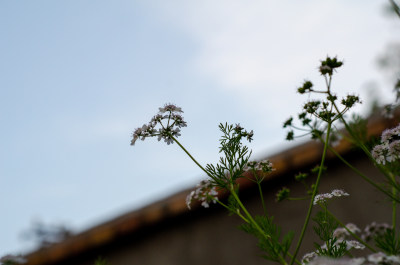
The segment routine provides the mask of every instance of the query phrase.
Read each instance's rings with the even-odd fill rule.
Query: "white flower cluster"
[[[10,264],[23,264],[27,262],[27,261],[24,257],[20,256],[11,255],[7,255],[0,258],[0,265],[5,264],[3,265]]]
[[[361,263],[356,263],[361,261],[360,258],[348,260],[349,259],[331,259],[326,257],[320,256],[319,256],[317,252],[312,252],[305,254],[302,259],[302,264],[310,264],[308,265],[315,264],[328,264],[363,264],[364,260],[366,259],[362,258],[361,257],[362,261]],[[359,242],[354,240],[345,240],[346,242],[347,250],[355,249],[359,249],[361,250],[365,248],[365,246]],[[334,244],[337,245],[343,241],[338,241]],[[320,248],[325,249],[326,249],[326,245],[325,245]],[[350,263],[342,263],[343,261],[350,262]]]
[[[335,229],[334,233],[333,231],[333,236],[337,238],[339,240],[343,240],[348,236],[350,236],[350,234],[348,231],[348,230],[353,233],[356,234],[361,232],[361,231],[356,225],[352,223],[348,223],[347,225],[346,223],[346,228],[342,227]]]
[[[396,265],[400,265],[400,256],[389,255],[389,256],[384,253],[380,252],[376,253],[375,253],[368,256],[367,259],[371,264],[379,264]]]
[[[371,152],[372,155],[378,164],[386,165],[386,162],[390,163],[400,158],[400,123],[397,127],[383,131],[381,138],[381,144],[375,146]]]
[[[262,171],[266,173],[274,171],[273,164],[268,160],[263,160],[258,162],[256,161],[252,161],[247,163],[247,165],[244,169],[245,171],[252,170],[258,171]]]
[[[339,258],[335,259],[322,256],[318,256],[315,252],[305,254],[302,260],[302,264],[315,265],[400,265],[400,256],[388,255],[384,253],[380,252],[371,254],[366,257],[350,258],[342,257],[344,258]]]
[[[189,194],[186,199],[186,202],[188,209],[191,209],[191,204],[193,200],[196,200],[201,201],[201,205],[206,208],[210,207],[209,206],[209,203],[213,202],[215,204],[218,199],[218,193],[215,188],[209,180],[203,180],[203,181],[196,185],[196,189]]]
[[[347,257],[342,258],[334,259],[326,257],[321,257],[323,256],[313,258],[310,262],[303,260],[303,264],[314,265],[373,265],[377,264],[381,265],[385,264],[386,265],[400,265],[400,256],[388,256],[381,252],[371,254],[366,257],[350,258],[345,258]]]
[[[339,189],[334,189],[336,190],[332,190],[331,193],[329,193],[319,194],[315,196],[313,204],[315,205],[321,203],[323,203],[332,198],[335,197],[349,196],[349,194],[344,191]]]
[[[173,104],[166,104],[165,106],[159,109],[159,113],[152,118],[148,124],[144,124],[141,128],[138,128],[134,131],[132,136],[131,145],[134,145],[137,140],[139,139],[143,141],[145,138],[150,137],[158,136],[158,142],[162,139],[168,144],[174,143],[171,137],[172,136],[176,137],[181,135],[180,132],[180,128],[188,126],[187,125],[180,113],[183,113],[182,109]],[[166,124],[161,123],[163,120],[167,120]],[[156,130],[158,123],[161,127]]]
[[[362,239],[368,241],[374,238],[374,237],[383,235],[386,231],[387,229],[391,229],[391,227],[389,224],[385,223],[380,223],[372,222],[372,223],[366,226],[362,235]]]

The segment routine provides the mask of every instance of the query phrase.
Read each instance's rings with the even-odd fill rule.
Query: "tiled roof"
[[[122,236],[133,233],[137,231],[145,226],[157,224],[170,217],[177,217],[182,214],[188,213],[185,199],[190,190],[186,190],[159,201],[142,208],[125,214],[81,233],[73,236],[62,242],[53,245],[49,247],[40,249],[27,255],[28,265],[46,265],[61,261],[67,258],[113,242]],[[288,172],[309,165],[315,164],[319,162],[322,151],[321,144],[315,141],[310,141],[303,144],[269,157],[268,159],[272,162],[276,170],[266,177],[265,181],[285,175]],[[394,127],[397,123],[394,118],[390,120],[386,119],[370,118],[368,125],[368,135],[378,135],[386,128]],[[353,148],[348,142],[342,141],[339,145],[335,147],[336,151],[343,155],[349,152]],[[243,178],[239,180],[241,189],[246,189],[254,184],[250,181]],[[199,209],[199,204],[193,205],[191,211],[195,211]],[[331,159],[335,156],[330,152],[327,159]],[[396,119],[400,116],[396,114]]]

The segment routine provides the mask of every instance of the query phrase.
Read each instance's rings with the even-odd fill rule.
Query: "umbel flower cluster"
[[[138,128],[134,131],[132,136],[131,145],[134,145],[137,140],[139,139],[143,141],[149,137],[153,137],[157,136],[159,141],[163,139],[168,145],[173,143],[173,137],[177,137],[181,135],[180,132],[180,128],[188,126],[180,114],[183,113],[182,109],[173,104],[167,104],[163,107],[159,108],[159,112],[152,118],[148,124],[144,124],[143,126]],[[157,129],[157,125],[159,126]]]
[[[335,189],[330,193],[319,194],[315,196],[313,204],[316,205],[320,203],[324,203],[328,200],[335,197],[349,196],[349,194],[342,190],[338,189]]]
[[[376,162],[383,165],[387,163],[391,163],[400,158],[400,124],[396,127],[391,129],[387,129],[382,133],[381,138],[381,144],[375,146],[371,153]]]
[[[206,208],[208,208],[210,203],[215,203],[218,199],[218,192],[216,191],[216,187],[212,185],[212,183],[208,180],[203,180],[198,184],[196,185],[196,189],[189,194],[186,199],[186,202],[188,209],[191,209],[191,203],[195,200],[200,201],[202,206]]]

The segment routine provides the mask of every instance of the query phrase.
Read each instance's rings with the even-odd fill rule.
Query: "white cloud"
[[[372,78],[379,78],[374,65],[375,56],[384,48],[384,44],[390,34],[389,28],[381,12],[382,4],[375,1],[287,1],[260,1],[224,0],[219,1],[206,0],[202,1],[161,1],[158,5],[160,14],[175,27],[183,31],[197,43],[197,51],[192,62],[192,71],[213,81],[221,88],[240,97],[245,105],[254,107],[255,104],[259,110],[269,111],[275,107],[281,106],[282,98],[291,103],[298,101],[298,96],[293,93],[295,86],[300,84],[303,79],[311,76],[319,79],[316,69],[319,60],[328,55],[337,55],[345,59],[347,70],[340,76],[351,91],[357,90]],[[268,96],[268,105],[264,102]]]

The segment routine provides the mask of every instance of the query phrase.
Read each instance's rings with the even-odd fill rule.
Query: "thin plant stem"
[[[251,223],[239,212],[241,211],[236,211],[235,214],[237,215],[243,220],[247,223]],[[229,211],[231,211],[231,208],[230,208],[225,204],[220,201],[221,200],[217,200],[218,203]]]
[[[292,259],[290,265],[292,265],[299,251],[301,245],[308,225],[311,215],[314,204],[314,199],[317,193],[318,189],[318,188],[322,174],[324,164],[328,147],[328,142],[330,134],[331,127],[331,123],[328,123],[326,138],[326,139],[322,155],[321,161],[317,178],[314,188],[313,192],[306,217],[296,248]]]
[[[295,263],[299,264],[297,265],[302,265],[302,263],[297,259],[295,259]],[[293,255],[288,252],[287,255],[291,258],[293,258]]]
[[[328,146],[329,150],[345,164],[356,173],[360,176],[366,181],[380,191],[388,196],[393,200],[397,202],[400,202],[398,201],[400,200],[393,196],[393,194],[387,191],[380,186],[352,165],[339,154],[335,149],[330,146]]]
[[[399,190],[399,188],[396,184],[392,179],[389,172],[382,165],[378,164],[372,156],[371,152],[368,149],[358,138],[353,131],[344,118],[343,115],[339,115],[339,119],[343,122],[347,131],[354,140],[356,145],[361,148],[368,157],[373,163],[382,173],[387,179],[393,187]],[[339,110],[339,109],[334,101],[332,101],[332,103],[335,109],[338,113],[342,113]],[[328,95],[331,95],[330,91]]]
[[[192,155],[183,147],[177,139],[170,134],[169,135],[180,147],[192,160],[195,164],[203,170],[206,174],[212,178],[212,176],[210,176],[208,172],[202,167]]]
[[[258,180],[257,183],[258,187],[261,200],[261,201],[263,208],[265,217],[266,215],[267,217],[267,212],[265,202],[263,196],[263,194],[261,184]]]
[[[251,222],[261,235],[263,235],[266,239],[271,240],[270,236],[266,234],[265,233],[261,228],[255,221],[242,203],[241,201],[234,190],[232,186],[231,189],[231,193],[239,205],[240,206],[250,222]],[[287,265],[287,263],[279,253],[276,253],[279,259],[282,264]]]
[[[335,219],[340,225],[341,226],[352,236],[364,245],[373,252],[376,253],[377,251],[371,246],[366,242],[363,240],[349,229],[331,212],[328,210],[326,206],[323,206],[321,205],[331,217]]]
[[[394,199],[392,199],[392,228],[394,232],[396,228],[396,213],[397,203],[395,199]],[[392,187],[392,194],[394,198],[398,197],[397,196],[397,189],[394,187]],[[393,182],[396,183],[395,177],[391,172],[390,175],[392,179]]]

